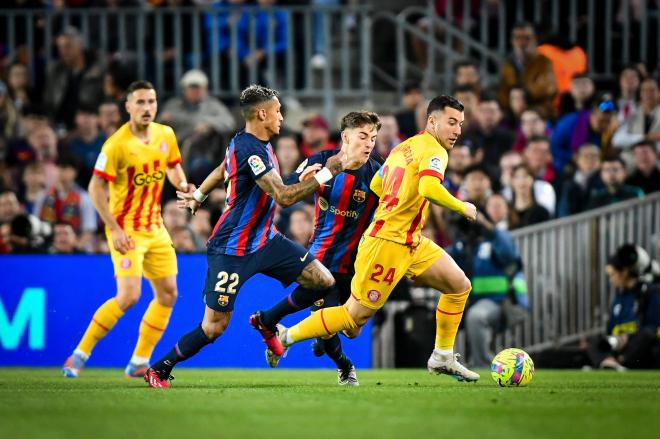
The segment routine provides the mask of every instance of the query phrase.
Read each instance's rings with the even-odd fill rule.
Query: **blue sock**
[[[262,323],[267,327],[272,329],[286,316],[310,307],[315,302],[323,297],[327,294],[327,290],[311,290],[298,286],[294,291],[275,305],[266,311],[262,311]]]
[[[213,342],[211,339],[209,339],[203,331],[200,324],[190,332],[181,337],[172,349],[162,358],[155,363],[152,367],[157,370],[170,372],[178,362],[188,359],[196,354],[205,346]]]
[[[329,339],[323,340],[325,352],[335,363],[338,369],[348,369],[353,365],[351,361],[343,352],[342,348],[341,341],[338,335],[335,335]]]

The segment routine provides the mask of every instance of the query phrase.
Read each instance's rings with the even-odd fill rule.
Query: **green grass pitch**
[[[0,438],[7,438],[198,438],[452,438],[646,438],[660,438],[660,372],[611,372],[539,371],[529,388],[498,388],[484,370],[477,384],[459,383],[446,376],[431,376],[424,370],[379,370],[359,371],[360,388],[346,388],[336,385],[336,373],[331,370],[221,370],[178,369],[171,390],[148,389],[143,381],[125,379],[119,369],[87,369],[79,379],[60,378],[58,369],[0,368]]]

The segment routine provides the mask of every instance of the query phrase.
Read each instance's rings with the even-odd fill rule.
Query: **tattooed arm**
[[[288,207],[305,198],[315,192],[320,186],[319,182],[314,178],[309,178],[301,182],[291,185],[285,185],[280,176],[274,169],[265,174],[256,181],[260,188],[274,199],[276,203],[282,207]],[[334,176],[341,172],[345,168],[339,153],[327,160],[325,166]]]

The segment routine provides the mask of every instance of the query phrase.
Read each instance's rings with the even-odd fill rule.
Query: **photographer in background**
[[[494,334],[519,323],[526,317],[528,304],[526,293],[526,284],[522,271],[522,264],[511,236],[507,231],[497,227],[480,212],[475,223],[459,220],[457,225],[458,239],[448,251],[465,273],[472,283],[472,289],[466,314],[465,321],[470,353],[469,362],[474,367],[489,367],[493,356],[491,346]]]
[[[610,281],[617,290],[611,307],[606,335],[590,341],[587,352],[592,364],[599,367],[624,371],[628,368],[660,368],[660,344],[658,336],[660,327],[660,286],[658,282],[660,275],[660,265],[651,259],[645,250],[633,244],[623,244],[609,259],[606,269]]]

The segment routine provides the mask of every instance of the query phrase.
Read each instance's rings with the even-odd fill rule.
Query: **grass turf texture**
[[[459,383],[446,376],[431,376],[423,370],[384,370],[358,371],[361,388],[338,387],[334,371],[280,370],[212,370],[178,369],[171,390],[149,389],[142,380],[123,378],[121,370],[88,368],[78,380],[59,377],[59,369],[0,369],[0,438],[129,438],[208,437],[275,438],[430,437],[462,438],[529,437],[626,438],[660,437],[660,372],[610,372],[540,371],[529,388],[498,388],[486,371],[481,371],[482,379],[476,384]]]

